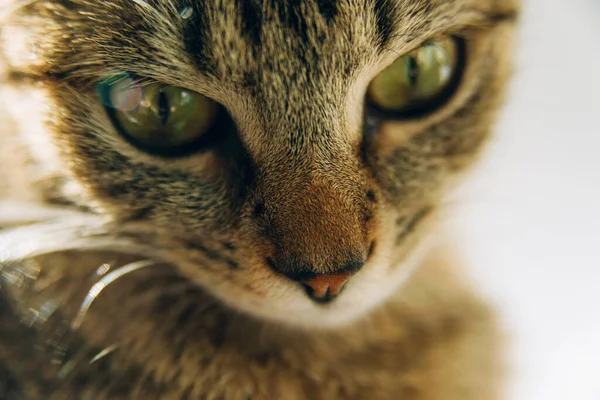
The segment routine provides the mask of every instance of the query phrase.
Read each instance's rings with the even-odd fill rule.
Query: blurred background
[[[524,12],[521,23],[516,74],[511,86],[508,104],[497,127],[496,140],[461,198],[465,210],[452,220],[474,276],[484,287],[489,297],[499,305],[511,339],[514,370],[508,400],[600,400],[600,10],[600,0],[524,0]]]

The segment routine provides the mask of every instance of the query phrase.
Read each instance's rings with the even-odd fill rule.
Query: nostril
[[[310,286],[303,283],[302,284],[302,285],[306,293],[310,299],[317,303],[323,304],[328,303],[335,299],[336,296],[333,296],[329,294],[326,295],[321,297],[316,297],[314,289]]]
[[[310,265],[304,265],[292,262],[282,262],[276,259],[269,257],[265,257],[265,262],[268,267],[275,272],[293,281],[300,283],[304,288],[308,296],[314,301],[320,303],[325,303],[333,300],[339,295],[348,280],[361,269],[366,260],[358,259],[342,264],[340,263],[338,268],[333,269],[334,273],[319,273]]]
[[[271,257],[267,257],[265,260],[268,266],[272,269],[276,271],[276,265],[274,261]]]
[[[318,302],[330,301],[340,293],[348,279],[353,275],[355,271],[344,272],[344,273],[325,275],[318,275],[311,279],[302,282],[309,296],[314,300]]]

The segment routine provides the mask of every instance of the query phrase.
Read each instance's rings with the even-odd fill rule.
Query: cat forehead
[[[334,65],[337,71],[350,70],[361,54],[368,56],[373,43],[380,37],[383,45],[384,38],[391,33],[382,24],[379,32],[374,18],[367,18],[366,7],[360,10],[342,8],[335,2],[319,0],[298,1],[252,0],[223,2],[213,1],[187,1],[178,7],[182,20],[182,38],[186,52],[198,69],[206,73],[225,76],[229,78],[253,76],[253,81],[258,77],[267,80],[296,72],[302,74],[304,70],[325,72]]]
[[[344,49],[373,47],[380,50],[388,48],[393,41],[412,42],[429,33],[443,21],[452,21],[469,12],[489,12],[500,11],[495,0],[299,0],[180,0],[169,3],[176,13],[166,13],[182,27],[182,37],[187,51],[199,66],[210,69],[219,60],[235,59],[231,53],[243,48],[255,55],[266,54],[271,58],[290,48],[299,54],[308,49],[314,53],[325,52],[328,44]],[[139,4],[147,4],[147,10],[153,5],[145,0],[135,0]],[[160,15],[160,7],[154,10]]]
[[[86,0],[72,0],[94,23],[91,34],[104,40],[104,48],[121,54],[134,48],[143,50],[136,56],[130,54],[132,61],[142,60],[144,49],[151,50],[150,65],[155,61],[168,65],[168,58],[182,59],[174,53],[183,50],[188,59],[203,73],[231,77],[256,72],[268,78],[270,69],[296,69],[322,67],[326,73],[332,66],[337,71],[350,71],[355,64],[370,59],[387,50],[398,51],[443,29],[478,15],[490,15],[506,12],[514,1],[476,0],[116,0],[99,3]],[[98,30],[106,22],[104,33],[98,34]]]
[[[518,0],[202,0],[51,0],[29,3],[13,20],[6,34],[13,38],[15,31],[25,31],[25,35],[35,46],[36,59],[32,60],[24,55],[19,62],[30,65],[30,72],[93,81],[119,71],[181,85],[198,75],[218,78],[214,82],[230,84],[234,88],[239,88],[239,83],[268,84],[284,78],[328,76],[332,87],[366,64],[377,62],[383,54],[399,54],[431,36],[457,27],[480,23],[497,15],[515,13]],[[31,26],[30,17],[43,18],[44,22]],[[201,86],[206,80],[193,83]]]

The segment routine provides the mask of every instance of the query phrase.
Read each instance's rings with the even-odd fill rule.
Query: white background
[[[496,139],[468,188],[467,194],[461,196],[465,209],[461,217],[452,219],[474,276],[500,308],[506,327],[512,336],[513,379],[508,400],[600,400],[600,0],[525,0],[519,40],[517,73],[511,85],[509,101],[496,130]]]

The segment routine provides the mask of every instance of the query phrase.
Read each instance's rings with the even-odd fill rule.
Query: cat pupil
[[[414,87],[416,85],[419,71],[417,62],[415,57],[414,56],[410,56],[407,61],[408,75],[408,79],[411,87]]]
[[[160,121],[162,125],[166,124],[170,115],[169,101],[165,93],[163,88],[159,89],[158,104],[158,116]]]

